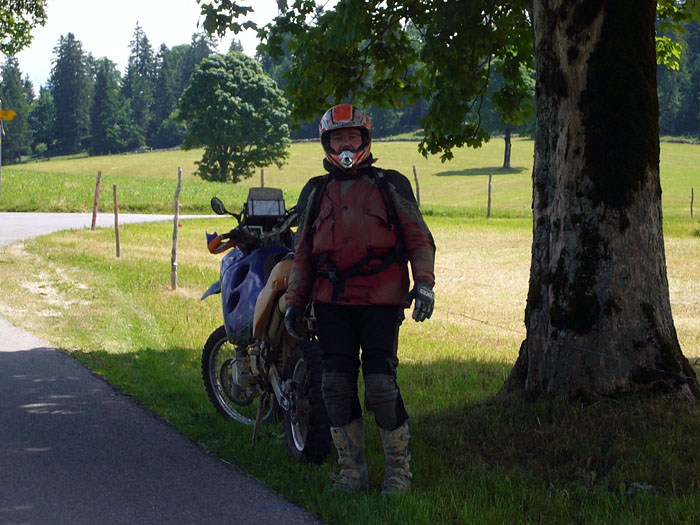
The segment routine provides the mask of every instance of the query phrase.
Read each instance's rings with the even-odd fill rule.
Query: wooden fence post
[[[420,208],[420,194],[419,181],[416,168],[414,164],[413,166],[413,171],[416,187],[416,198],[417,204]]]
[[[177,289],[177,266],[178,268],[177,257],[178,231],[179,225],[179,195],[182,183],[182,168],[178,166],[178,182],[175,194],[174,205],[173,243],[171,255],[171,286],[173,290]]]
[[[492,193],[492,175],[490,172],[489,176],[488,189],[488,195],[487,214],[487,218],[490,218],[491,216]]]
[[[101,171],[98,171],[96,185],[94,201],[93,210],[91,229],[94,232],[96,228],[96,222],[98,206],[99,193],[101,180]]]
[[[117,196],[117,186],[115,183],[113,186],[114,208],[114,220],[116,240],[116,257],[119,258],[120,256],[120,239],[118,217],[118,208],[119,208]]]
[[[694,189],[695,188],[691,187],[691,194],[690,211],[690,215],[692,219],[693,217],[693,213],[694,195]]]

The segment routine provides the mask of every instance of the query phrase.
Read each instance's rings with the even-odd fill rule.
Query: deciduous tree
[[[4,0],[0,5],[0,52],[11,57],[31,43],[32,39],[31,31],[38,25],[45,25],[47,17],[46,12],[46,0]]]
[[[486,137],[477,122],[468,118],[487,87],[494,58],[503,60],[504,96],[497,98],[505,115],[509,105],[520,106],[526,92],[521,66],[536,56],[536,129],[533,180],[533,247],[525,321],[527,332],[517,362],[503,389],[533,398],[550,395],[587,399],[636,391],[672,392],[689,397],[700,397],[697,380],[679,346],[671,314],[662,226],[656,81],[655,0],[546,0],[518,1],[398,0],[393,2],[340,0],[334,10],[315,17],[315,1],[278,2],[283,12],[264,33],[272,53],[286,39],[295,61],[291,86],[297,116],[319,114],[330,100],[357,100],[362,104],[385,103],[403,97],[429,94],[428,114],[423,120],[426,136],[421,149],[449,158],[451,148],[479,144]],[[698,1],[662,0],[660,10],[676,22],[691,13],[697,16]],[[208,27],[233,27],[211,3],[201,2]],[[403,30],[408,20],[421,30],[424,41],[419,53]],[[420,58],[427,68],[412,71],[409,66]]]
[[[226,55],[216,55],[204,60],[196,69],[189,86],[181,97],[179,105],[180,118],[188,123],[183,148],[188,149],[205,145],[205,152],[196,172],[203,178],[209,180],[236,182],[252,175],[255,167],[263,167],[274,163],[280,167],[286,157],[290,143],[287,123],[288,103],[272,79],[265,74],[257,61],[241,53],[234,52]]]
[[[695,375],[681,351],[671,313],[664,247],[659,170],[658,107],[656,84],[655,27],[656,5],[654,1],[577,2],[573,0],[557,3],[540,0],[534,2],[533,19],[537,65],[537,124],[533,178],[533,250],[526,315],[527,337],[505,388],[539,395],[550,392],[585,398],[642,390],[678,392],[689,397],[700,395]]]

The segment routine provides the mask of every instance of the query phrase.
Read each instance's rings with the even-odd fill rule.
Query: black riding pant
[[[357,382],[361,363],[365,387],[365,397],[367,406],[374,414],[377,425],[386,430],[393,430],[405,422],[408,418],[396,381],[398,335],[400,325],[404,319],[403,308],[395,306],[346,306],[327,304],[314,304],[314,310],[317,321],[319,341],[323,352],[323,365],[322,388],[324,400],[332,425],[340,428],[363,415],[358,396]]]

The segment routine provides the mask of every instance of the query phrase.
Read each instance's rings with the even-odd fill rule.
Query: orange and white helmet
[[[370,157],[371,141],[371,130],[370,119],[363,109],[349,104],[340,104],[329,109],[323,116],[319,124],[319,134],[324,151],[329,162],[342,169],[351,169],[359,166]],[[362,144],[359,149],[352,151],[348,150],[335,152],[330,146],[330,131],[346,128],[359,128],[362,138]]]

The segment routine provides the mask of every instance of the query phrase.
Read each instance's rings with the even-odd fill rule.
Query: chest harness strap
[[[343,272],[338,272],[336,265],[328,256],[320,256],[315,259],[316,271],[317,276],[327,278],[333,289],[331,301],[334,303],[343,298],[347,279],[356,276],[363,276],[374,275],[382,272],[398,261],[406,261],[406,255],[399,224],[388,184],[382,171],[373,169],[372,171],[377,186],[385,204],[389,231],[398,230],[398,241],[389,251],[379,256],[369,247],[365,256],[356,262]],[[307,224],[311,225],[317,216],[322,198],[328,184],[327,175],[317,188],[319,190],[315,196],[311,215]],[[367,269],[362,269],[373,260],[381,261],[377,265]],[[311,228],[309,227],[306,233],[310,235]]]

